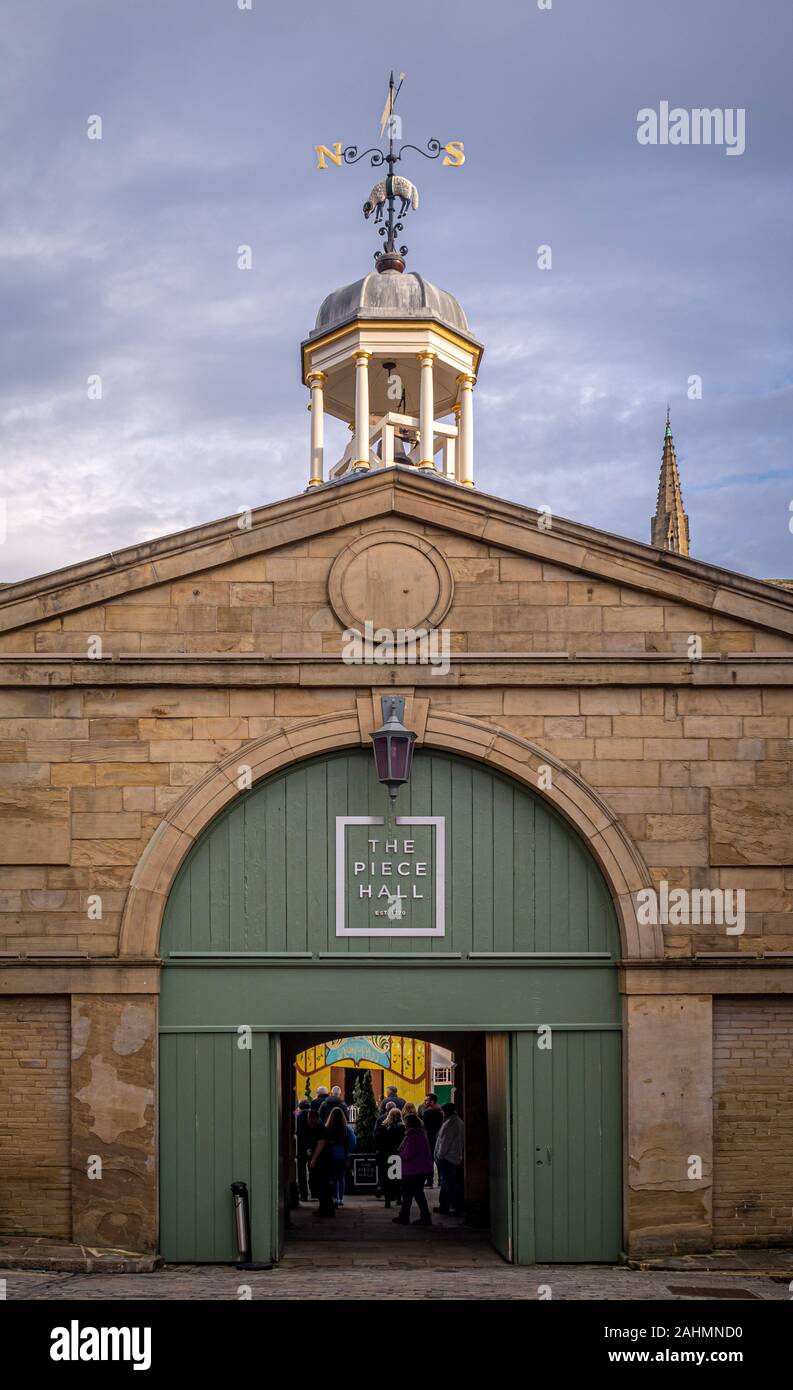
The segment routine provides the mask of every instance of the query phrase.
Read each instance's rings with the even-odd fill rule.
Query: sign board
[[[356,1187],[367,1186],[375,1187],[378,1181],[377,1162],[374,1157],[353,1157],[352,1161],[353,1171],[353,1182]]]
[[[336,937],[442,937],[445,933],[445,817],[397,817],[386,825],[384,817],[360,816],[337,816],[336,822]]]
[[[325,1065],[331,1065],[344,1060],[353,1060],[357,1067],[363,1059],[386,1069],[390,1069],[390,1035],[352,1035],[338,1039],[329,1040],[325,1048]]]

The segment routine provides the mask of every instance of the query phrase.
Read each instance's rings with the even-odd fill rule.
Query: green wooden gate
[[[553,1029],[549,1039],[527,1032],[516,1033],[513,1043],[512,1108],[513,1118],[512,1155],[518,1192],[533,1193],[533,1200],[519,1202],[515,1222],[515,1256],[517,1263],[617,1261],[621,1250],[621,1075],[619,1030]],[[550,1040],[551,1047],[539,1045]]]
[[[160,1122],[161,1248],[170,1261],[224,1261],[236,1257],[228,1188],[235,1179],[250,1183],[255,1258],[278,1257],[278,1036],[283,1033],[425,1033],[459,1031],[488,1033],[487,1052],[492,1232],[498,1249],[518,1262],[615,1260],[621,1248],[620,1010],[615,965],[619,950],[615,914],[600,868],[566,823],[532,792],[479,765],[434,752],[417,752],[411,784],[400,793],[399,814],[433,824],[410,830],[428,871],[415,880],[423,899],[390,936],[337,935],[338,926],[383,925],[374,897],[339,906],[337,862],[352,888],[363,851],[356,824],[338,860],[338,818],[382,817],[386,799],[367,752],[358,750],[300,764],[244,794],[206,830],[183,864],[168,900],[162,935]],[[439,878],[445,899],[442,934],[412,935],[436,924]],[[437,854],[441,823],[445,853],[442,869]]]
[[[166,1261],[226,1263],[238,1259],[230,1186],[233,1181],[248,1183],[251,1207],[251,1227],[257,1258],[272,1259],[277,1245],[277,1218],[274,1183],[253,1178],[277,1171],[277,1118],[279,1099],[277,1063],[278,1040],[267,1033],[252,1033],[250,1039],[233,1031],[162,1032],[160,1040],[160,1250]]]

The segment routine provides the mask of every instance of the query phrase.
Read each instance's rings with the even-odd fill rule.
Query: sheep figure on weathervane
[[[367,220],[374,210],[376,224],[382,220],[383,208],[387,198],[400,198],[402,203],[398,216],[402,218],[410,207],[417,211],[419,204],[419,193],[414,184],[405,177],[396,175],[380,181],[374,185],[363,207],[364,216]]]

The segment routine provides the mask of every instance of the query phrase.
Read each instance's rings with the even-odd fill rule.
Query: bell
[[[395,434],[394,439],[393,453],[394,455],[393,460],[394,464],[412,466],[412,461],[409,455],[408,442],[400,435]],[[378,439],[374,452],[382,464],[383,450],[383,440],[381,435]]]

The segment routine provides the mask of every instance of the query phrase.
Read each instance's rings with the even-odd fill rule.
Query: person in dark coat
[[[319,1107],[319,1113],[321,1121],[326,1124],[330,1115],[334,1108],[339,1108],[342,1112],[346,1122],[349,1118],[349,1108],[342,1097],[341,1088],[338,1086],[334,1086]]]
[[[312,1108],[318,1112],[325,1103],[329,1095],[328,1088],[322,1085],[317,1088],[317,1093],[310,1103]]]
[[[332,1157],[327,1128],[321,1123],[317,1110],[310,1109],[308,1113],[307,1140],[309,1151],[308,1175],[312,1196],[320,1203],[316,1215],[324,1217],[335,1217],[336,1213],[331,1187]]]
[[[340,1107],[334,1107],[330,1112],[325,1128],[327,1134],[330,1157],[330,1176],[332,1195],[336,1207],[343,1207],[349,1157],[356,1147],[355,1133],[348,1124]]]
[[[378,1187],[385,1199],[385,1207],[389,1209],[393,1201],[398,1201],[400,1196],[400,1181],[398,1177],[389,1176],[389,1169],[393,1169],[395,1165],[391,1161],[398,1152],[406,1133],[398,1106],[393,1105],[375,1131],[375,1147],[377,1155],[378,1175]]]
[[[398,1089],[396,1085],[389,1085],[386,1090],[386,1095],[380,1103],[378,1110],[379,1116],[384,1116],[389,1105],[394,1103],[401,1111],[405,1104],[404,1098],[400,1097],[398,1093]]]
[[[419,1212],[419,1217],[413,1224],[428,1226],[433,1225],[424,1189],[426,1179],[432,1168],[432,1159],[426,1134],[418,1115],[408,1114],[405,1118],[406,1133],[399,1150],[401,1161],[401,1207],[399,1215],[392,1220],[399,1224],[409,1224],[412,1203],[415,1199]]]
[[[378,1111],[373,1133],[373,1137],[375,1141],[378,1133],[385,1121],[389,1113],[394,1109],[399,1109],[392,1100],[385,1103],[384,1108]]]
[[[298,1104],[295,1123],[297,1178],[299,1197],[301,1201],[307,1201],[309,1196],[307,1167],[310,1155],[307,1139],[308,1123],[308,1115],[311,1109],[311,1104],[309,1100],[305,1099]]]
[[[443,1111],[437,1102],[437,1096],[433,1093],[428,1093],[418,1111],[426,1132],[434,1162],[435,1146],[438,1133],[445,1119]],[[434,1172],[428,1180],[427,1186],[433,1186]]]

